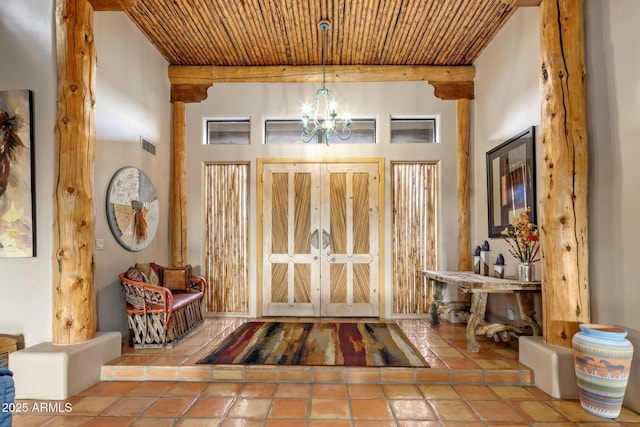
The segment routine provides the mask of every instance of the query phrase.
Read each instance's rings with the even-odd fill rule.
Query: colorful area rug
[[[275,365],[337,366],[417,367],[430,367],[427,363],[396,324],[378,323],[310,323],[288,322],[247,322],[222,341],[216,350],[198,363],[203,364],[252,364]]]

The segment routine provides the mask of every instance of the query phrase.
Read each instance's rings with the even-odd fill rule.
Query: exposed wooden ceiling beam
[[[134,7],[138,0],[89,0],[89,2],[92,6],[95,11],[123,11],[127,8]]]
[[[172,85],[194,84],[198,85],[218,83],[241,82],[260,82],[315,83],[322,82],[323,76],[323,66],[169,66],[169,78]],[[408,81],[467,82],[473,82],[475,75],[475,66],[410,66],[396,65],[364,66],[356,65],[352,66],[326,66],[326,82],[375,82]]]

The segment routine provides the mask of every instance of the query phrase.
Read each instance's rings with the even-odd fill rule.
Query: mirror
[[[530,222],[536,223],[537,219],[536,211],[535,190],[535,127],[530,128],[503,143],[486,154],[488,194],[488,225],[489,237],[500,237],[502,232],[527,206],[531,206]]]

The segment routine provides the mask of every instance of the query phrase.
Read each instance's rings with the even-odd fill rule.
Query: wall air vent
[[[156,154],[156,146],[150,142],[142,138],[141,139],[141,149],[155,156]]]

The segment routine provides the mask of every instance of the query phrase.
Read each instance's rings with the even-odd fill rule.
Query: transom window
[[[391,116],[390,131],[390,143],[436,143],[436,119],[431,117],[415,117]]]
[[[239,118],[222,118],[211,119],[207,121],[207,144],[235,144],[246,145],[250,144],[250,117],[241,117]]]
[[[302,127],[301,119],[267,119],[265,122],[265,144],[298,144],[302,143],[301,139]],[[330,144],[348,143],[352,144],[355,143],[372,144],[376,143],[376,120],[373,118],[352,118],[350,127],[353,136],[347,140],[342,140],[337,137],[330,139]],[[323,143],[323,137],[322,132],[318,132],[317,137],[317,143]]]

